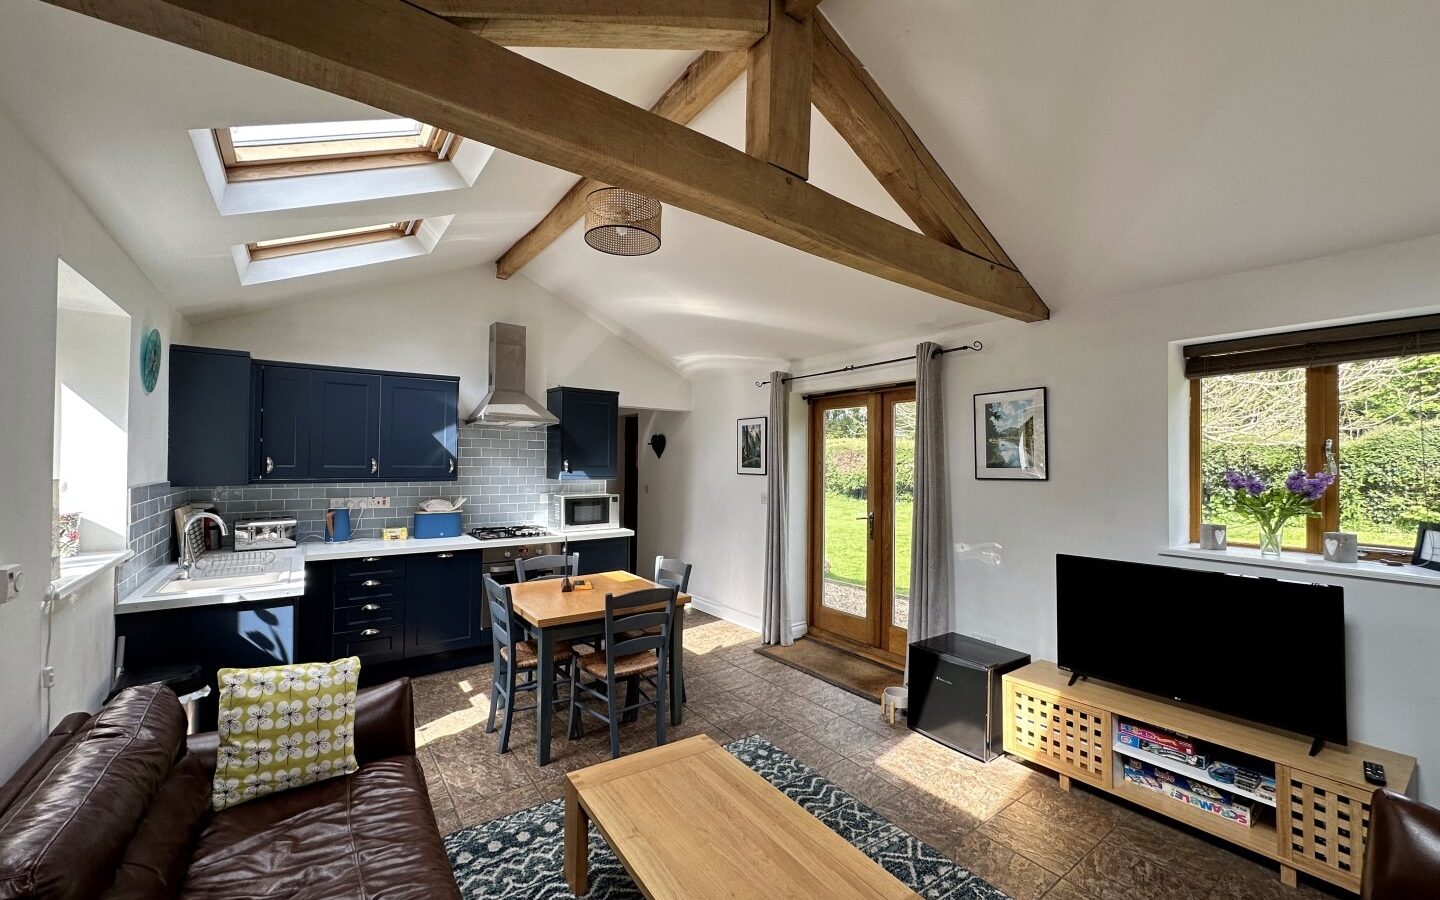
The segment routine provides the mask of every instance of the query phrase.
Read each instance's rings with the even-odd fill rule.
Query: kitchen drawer
[[[390,625],[374,627],[334,635],[334,657],[359,656],[362,666],[398,660],[404,657],[404,625]]]
[[[401,579],[368,578],[363,580],[340,583],[334,587],[334,604],[336,608],[364,605],[368,603],[397,602],[405,600],[405,581]]]
[[[382,602],[373,600],[358,606],[337,607],[334,614],[334,634],[340,634],[375,627],[404,624],[405,603],[397,601]]]
[[[337,582],[373,579],[388,579],[403,578],[406,573],[406,557],[402,555],[374,556],[336,561],[334,572]]]

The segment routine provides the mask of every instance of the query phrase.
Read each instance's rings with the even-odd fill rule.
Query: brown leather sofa
[[[1362,900],[1433,900],[1440,895],[1440,811],[1390,790],[1382,789],[1374,793],[1371,803],[1371,818],[1363,870]]]
[[[358,692],[355,748],[361,769],[354,773],[212,813],[210,797],[217,740],[215,733],[186,737],[186,717],[174,694],[164,687],[144,686],[125,690],[96,715],[70,714],[0,790],[0,898],[99,898],[103,900],[257,898],[421,898],[437,900],[460,897],[434,818],[415,746],[410,683],[405,678]]]

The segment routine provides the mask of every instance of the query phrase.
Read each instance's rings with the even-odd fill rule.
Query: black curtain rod
[[[782,379],[782,384],[806,378],[823,376],[848,372],[880,366],[915,360],[917,356],[913,354],[908,356],[868,363],[850,365],[840,368],[819,372],[792,376]],[[983,345],[978,339],[968,344],[935,351],[932,357],[960,351],[973,351],[977,352],[983,350]],[[756,387],[764,387],[772,382],[766,381],[755,381]]]

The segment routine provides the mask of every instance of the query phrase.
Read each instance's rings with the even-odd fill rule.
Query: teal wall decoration
[[[156,386],[161,368],[162,352],[162,341],[160,333],[157,329],[152,328],[143,336],[140,355],[140,373],[144,390],[147,394],[152,392]]]

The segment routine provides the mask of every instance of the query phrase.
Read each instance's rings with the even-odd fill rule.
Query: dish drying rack
[[[215,578],[242,577],[264,574],[276,560],[276,554],[272,551],[250,551],[242,554],[230,552],[203,555],[196,559],[194,567],[208,577]]]

